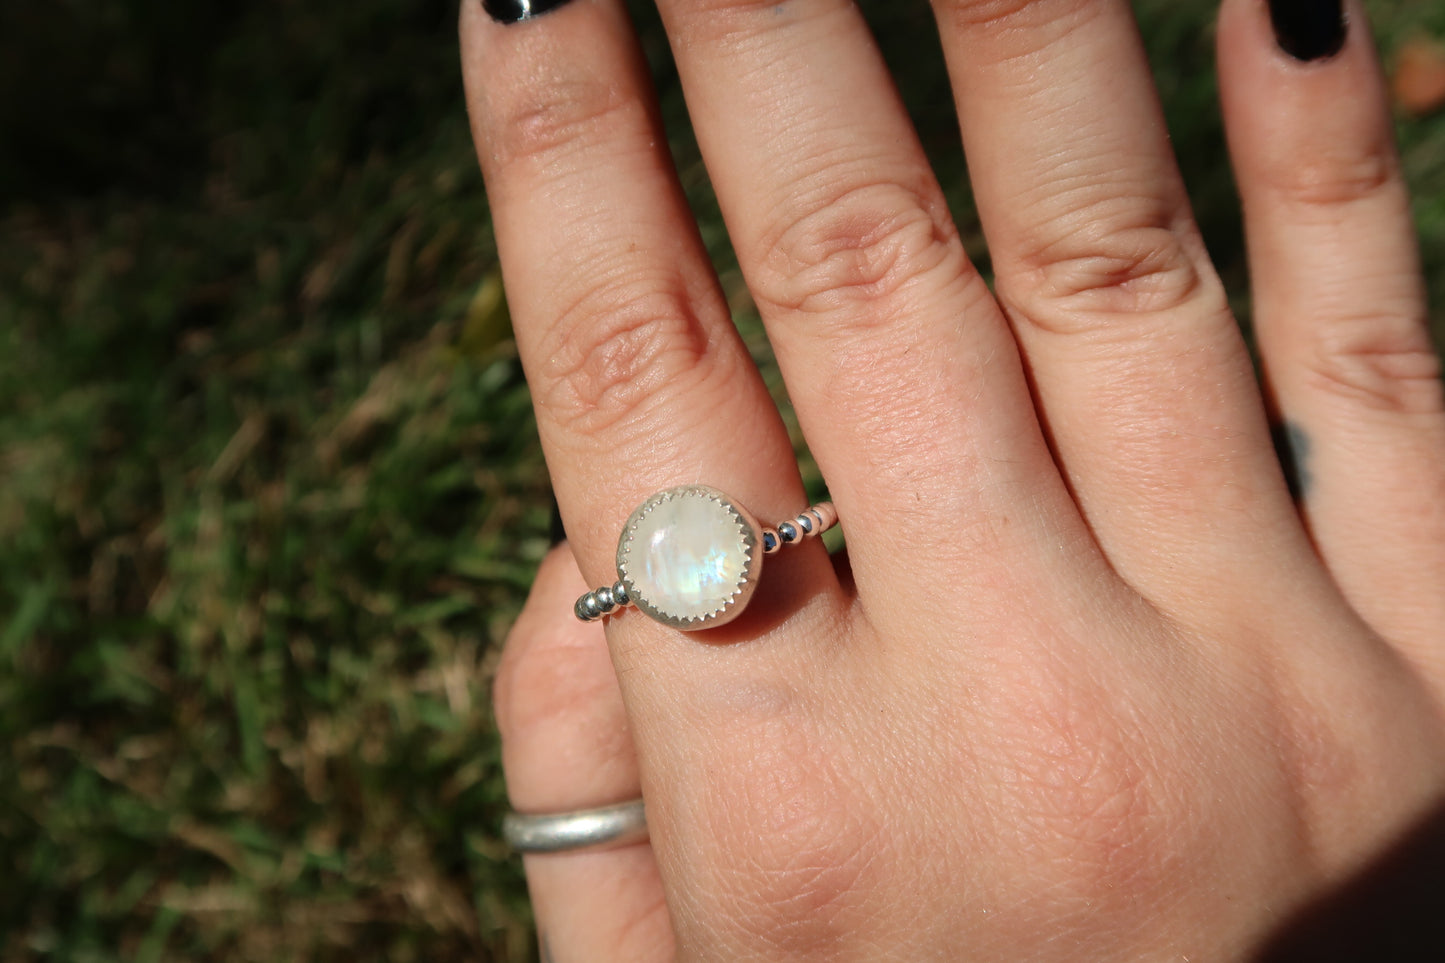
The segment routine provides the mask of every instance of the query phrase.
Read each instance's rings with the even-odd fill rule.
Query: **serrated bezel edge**
[[[685,485],[664,490],[649,497],[628,517],[619,539],[616,558],[618,578],[625,586],[634,605],[654,620],[680,630],[691,631],[723,625],[739,615],[755,590],[763,559],[761,527],[755,518],[732,498],[719,490],[706,485]],[[747,562],[737,588],[729,599],[707,616],[676,616],[660,611],[641,595],[627,568],[625,559],[640,522],[653,510],[674,498],[703,496],[721,505],[738,521]]]

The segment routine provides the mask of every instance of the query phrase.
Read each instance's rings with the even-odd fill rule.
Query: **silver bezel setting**
[[[626,588],[630,600],[643,612],[660,623],[685,631],[691,631],[723,625],[735,618],[743,611],[756,587],[764,556],[761,526],[753,516],[721,491],[703,485],[691,485],[672,488],[653,495],[630,515],[619,538],[617,554],[617,568],[619,580]],[[668,612],[658,607],[658,600],[648,599],[627,568],[638,528],[650,513],[667,502],[684,498],[701,498],[721,506],[739,525],[739,547],[745,554],[745,565],[733,595],[712,612],[701,616],[683,616]]]

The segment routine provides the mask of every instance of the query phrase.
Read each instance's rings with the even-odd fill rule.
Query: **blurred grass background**
[[[549,488],[514,347],[460,93],[454,0],[268,0],[229,6],[166,0],[63,0],[0,7],[0,868],[0,960],[531,960],[535,952],[519,866],[495,837],[504,797],[487,687],[499,644],[547,544]],[[1212,74],[1212,2],[1137,1],[1178,149],[1209,242],[1246,323],[1248,308],[1238,214],[1225,158]],[[946,84],[924,3],[865,2],[978,261],[988,260],[969,201]],[[664,40],[649,9],[633,4],[659,83],[679,167],[747,339],[782,395],[688,131]],[[1445,303],[1445,117],[1399,116],[1437,320]],[[1416,38],[1445,38],[1445,5],[1376,0],[1371,5],[1387,63]]]

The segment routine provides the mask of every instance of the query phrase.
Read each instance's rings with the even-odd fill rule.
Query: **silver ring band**
[[[526,814],[510,812],[503,818],[502,837],[516,851],[522,853],[554,853],[613,848],[644,841],[649,838],[643,800],[639,798],[625,803],[592,809],[550,814]]]

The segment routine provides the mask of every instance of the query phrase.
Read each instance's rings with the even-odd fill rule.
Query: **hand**
[[[702,482],[729,492],[767,520],[789,517],[807,503],[784,426],[735,331],[675,176],[637,44],[618,0],[582,0],[508,27],[467,1],[461,24],[468,95],[518,339],[571,547],[545,562],[496,682],[510,796],[519,811],[566,811],[646,796],[651,845],[526,859],[548,960],[1031,960],[1222,959],[1247,955],[1432,811],[1445,791],[1445,408],[1382,85],[1361,7],[1349,0],[1344,34],[1325,3],[1277,3],[1281,41],[1257,0],[1225,0],[1218,32],[1225,115],[1246,216],[1260,348],[1272,397],[1302,461],[1302,501],[1288,492],[1249,357],[1193,222],[1127,3],[1122,0],[935,0],[975,192],[997,279],[993,293],[966,258],[943,198],[858,11],[845,0],[659,0],[704,156],[741,264],[847,537],[846,567],[809,541],[770,561],[758,596],[736,623],[688,636],[627,610],[603,628],[572,619],[576,594],[613,580],[616,538],[629,510],[659,488]]]

